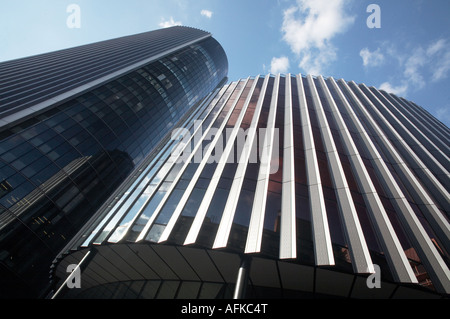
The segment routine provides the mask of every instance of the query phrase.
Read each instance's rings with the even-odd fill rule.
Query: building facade
[[[150,153],[155,152],[163,137],[179,122],[184,123],[186,114],[209,96],[214,89],[226,82],[228,63],[224,50],[211,34],[197,29],[185,27],[172,27],[6,62],[0,63],[0,271],[0,297],[44,298],[47,294],[49,270],[53,260],[57,255],[118,187]]]
[[[220,87],[188,113],[184,122],[167,134],[159,151],[151,153],[76,236],[68,244],[54,263],[52,270],[53,298],[309,298],[316,297],[349,298],[377,298],[448,297],[450,292],[449,249],[449,146],[450,130],[419,106],[407,100],[363,84],[307,75],[269,75],[235,81]]]

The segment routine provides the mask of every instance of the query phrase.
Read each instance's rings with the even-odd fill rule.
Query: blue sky
[[[224,48],[229,59],[229,79],[233,80],[270,72],[317,74],[350,80],[390,91],[413,101],[422,106],[450,127],[450,12],[450,0],[221,0],[12,0],[2,0],[0,4],[0,61],[4,61],[131,34],[148,31],[175,24],[195,27],[211,32]],[[72,13],[65,11],[70,4],[76,4],[80,9],[80,28],[69,28],[66,21]],[[366,21],[374,11],[367,12],[367,8],[371,3],[380,7],[380,28],[369,28]]]

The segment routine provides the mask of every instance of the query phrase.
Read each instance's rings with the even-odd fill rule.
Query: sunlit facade
[[[223,49],[209,32],[187,27],[173,27],[5,62],[0,64],[0,298],[43,298],[47,296],[49,285],[49,271],[53,260],[117,188],[150,153],[159,151],[157,146],[168,132],[193,108],[209,96],[214,89],[226,82],[228,63]]]
[[[329,78],[287,74],[251,77],[229,83],[217,89],[188,113],[158,146],[159,151],[151,153],[68,245],[55,262],[52,271],[53,298],[322,298],[442,298],[450,294],[449,249],[449,150],[450,130],[419,106],[410,101],[365,85]],[[77,265],[80,270],[81,288],[68,288],[68,265]],[[369,281],[381,280],[380,287],[370,286]]]

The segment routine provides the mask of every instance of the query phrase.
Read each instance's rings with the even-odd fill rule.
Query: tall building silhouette
[[[270,74],[235,81],[219,87],[187,113],[185,120],[167,134],[156,152],[152,152],[68,244],[54,263],[51,274],[54,298],[309,298],[313,297],[372,298],[447,297],[450,292],[449,251],[449,129],[413,102],[363,84],[319,76]],[[81,289],[67,286],[71,264],[80,268]],[[370,285],[379,278],[381,286]]]
[[[158,145],[166,134],[180,122],[184,123],[187,113],[207,98],[215,88],[225,83],[228,65],[226,53],[209,32],[187,27],[173,27],[0,63],[0,295],[4,298],[43,298],[48,294],[50,265],[57,255],[103,204],[106,200],[146,157],[153,152],[158,152]]]

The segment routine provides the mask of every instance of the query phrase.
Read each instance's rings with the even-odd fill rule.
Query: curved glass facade
[[[176,27],[169,32],[173,37],[159,35],[160,41],[151,41],[147,46],[131,46],[133,37],[127,38],[129,47],[124,49],[121,44],[125,39],[120,39],[116,44],[130,64],[155,57],[152,61],[90,87],[73,97],[15,122],[0,133],[0,281],[2,297],[43,297],[48,283],[48,273],[52,260],[121,183],[160,142],[170,129],[226,79],[228,65],[226,55],[219,43],[207,33],[193,29]],[[108,68],[107,60],[109,52],[104,52],[106,63],[100,54],[97,58]],[[139,40],[153,37],[151,33],[137,36]],[[98,45],[85,46],[92,55]],[[49,60],[53,61],[55,54],[49,53]],[[85,72],[90,72],[90,67],[86,66]],[[4,111],[10,113],[12,106]]]
[[[449,130],[413,103],[362,84],[329,78],[295,75],[268,75],[238,81],[225,85],[197,108],[160,151],[147,158],[140,171],[76,239],[70,247],[77,251],[59,258],[54,273],[55,289],[66,279],[65,267],[71,263],[78,264],[88,252],[90,256],[80,265],[86,278],[84,289],[66,289],[59,297],[120,298],[126,296],[136,298],[175,298],[191,290],[190,298],[229,297],[235,287],[242,260],[250,259],[248,297],[289,297],[316,296],[397,298],[420,294],[432,296],[448,295],[450,291],[448,220],[449,208],[448,140]],[[365,285],[366,277],[377,272],[383,282],[383,289],[378,291]]]

